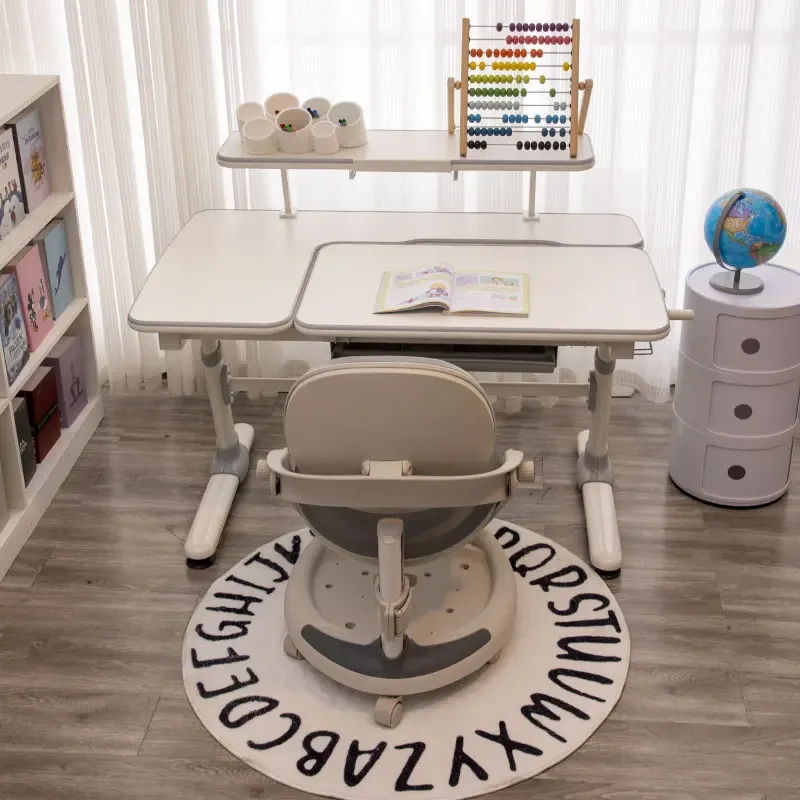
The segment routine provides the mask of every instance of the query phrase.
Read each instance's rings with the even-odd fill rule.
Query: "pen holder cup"
[[[339,145],[343,148],[349,148],[358,147],[366,143],[366,129],[362,109],[357,103],[351,102],[335,103],[328,111],[328,120],[332,122],[336,128]]]
[[[245,152],[258,155],[268,155],[274,153],[278,150],[278,131],[274,122],[265,118],[255,118],[246,122],[242,131]]]
[[[328,119],[312,124],[311,133],[314,152],[323,155],[333,154],[339,152],[339,145],[336,128]]]
[[[267,118],[276,118],[279,113],[284,110],[290,108],[295,108],[299,106],[298,98],[294,94],[282,92],[271,95],[264,101],[264,110]]]
[[[241,132],[246,122],[252,119],[265,118],[264,108],[258,102],[248,101],[239,105],[236,110],[236,114],[239,132]]]
[[[326,98],[322,97],[313,97],[303,101],[300,107],[310,112],[310,114],[314,123],[325,119],[331,105],[330,101]]]
[[[311,115],[304,109],[295,107],[283,110],[277,115],[276,120],[279,147],[281,151],[292,154],[309,153],[312,149],[311,126]]]

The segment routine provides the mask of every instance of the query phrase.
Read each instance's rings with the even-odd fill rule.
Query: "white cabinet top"
[[[800,313],[800,273],[786,267],[772,264],[766,264],[743,271],[748,274],[757,276],[764,281],[764,290],[755,294],[733,294],[720,291],[711,286],[709,281],[712,276],[724,270],[716,261],[693,268],[687,277],[687,287],[701,297],[718,305],[739,311],[742,316],[772,316],[771,312],[789,310],[793,313]]]
[[[38,75],[6,74],[0,74],[0,127],[20,113],[29,105],[58,83],[58,78],[54,76]]]

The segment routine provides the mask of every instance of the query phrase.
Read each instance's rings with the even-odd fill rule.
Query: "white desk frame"
[[[336,242],[403,243],[423,247],[455,242],[482,246],[523,244],[530,253],[591,246],[599,254],[606,248],[642,248],[642,236],[631,219],[617,215],[569,214],[535,214],[535,172],[585,170],[595,163],[590,137],[581,135],[577,159],[569,159],[568,152],[488,151],[459,157],[456,138],[442,131],[370,131],[367,145],[330,156],[277,154],[259,157],[245,153],[238,132],[231,134],[216,155],[220,166],[281,170],[285,205],[280,215],[265,211],[206,211],[194,216],[162,255],[129,313],[129,324],[137,331],[158,333],[161,349],[180,349],[188,339],[199,339],[218,447],[210,478],[185,544],[188,565],[200,568],[211,564],[236,491],[247,473],[254,434],[252,426],[234,423],[231,405],[235,391],[254,389],[286,391],[294,381],[283,378],[233,378],[222,358],[220,340],[330,341],[343,331],[317,329],[297,315],[306,294],[314,261],[323,246]],[[501,396],[578,396],[590,392],[591,428],[578,436],[578,481],[584,495],[591,563],[604,574],[617,574],[622,563],[607,450],[608,426],[614,364],[617,358],[633,358],[635,341],[651,341],[668,335],[669,319],[661,297],[659,324],[642,330],[515,330],[497,335],[486,329],[479,334],[483,340],[596,346],[596,366],[590,383],[528,382],[495,382],[484,384],[489,393]],[[287,171],[291,168],[348,170],[352,179],[358,171],[449,172],[456,178],[460,170],[529,171],[529,206],[525,215],[368,212],[296,212],[292,210]],[[651,287],[659,286],[645,253],[637,251]],[[443,330],[415,331],[418,335],[451,341]],[[393,338],[387,330],[369,333],[369,340]],[[185,292],[186,286],[209,286],[208,292]],[[220,284],[220,266],[227,270]],[[358,330],[345,335],[358,339]]]

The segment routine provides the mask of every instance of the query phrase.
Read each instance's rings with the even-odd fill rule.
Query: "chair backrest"
[[[464,370],[442,361],[399,357],[374,358],[343,358],[308,373],[295,384],[287,397],[284,420],[286,441],[294,471],[317,475],[361,474],[363,461],[409,461],[416,475],[453,475],[486,472],[499,465],[495,449],[495,419],[490,403],[480,384]],[[404,557],[407,562],[425,561],[459,546],[474,537],[496,514],[496,504],[486,504],[467,507],[385,511],[404,520]],[[316,534],[336,550],[367,560],[377,559],[377,522],[384,515],[359,509],[298,505],[298,510]]]
[[[388,357],[376,359],[343,358],[308,373],[295,384],[287,397],[284,420],[285,436],[294,469],[307,474],[359,474],[364,460],[409,461],[415,474],[439,475],[470,474],[491,469],[497,465],[495,450],[495,419],[489,400],[479,383],[467,372],[446,362],[423,358]]]

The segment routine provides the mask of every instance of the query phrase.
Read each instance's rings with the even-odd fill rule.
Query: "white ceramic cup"
[[[322,120],[313,124],[311,130],[312,139],[314,152],[321,155],[333,154],[339,152],[339,145],[336,128],[333,123],[328,120]]]
[[[241,132],[245,123],[251,119],[264,118],[264,109],[261,104],[253,101],[249,101],[241,104],[237,107],[236,113],[239,131]]]
[[[311,116],[307,110],[300,108],[289,108],[281,111],[277,116],[275,122],[278,128],[277,134],[280,150],[287,153],[296,154],[306,153],[312,151],[311,126]],[[292,131],[283,130],[282,126],[291,125]]]
[[[281,92],[269,96],[264,103],[264,111],[267,118],[275,118],[282,110],[299,106],[299,102],[297,97],[290,93]]]
[[[348,101],[334,104],[328,111],[328,120],[332,122],[336,128],[339,145],[343,148],[351,148],[360,146],[366,143],[366,129],[361,107],[356,103]]]
[[[331,103],[327,98],[321,97],[313,97],[303,101],[300,107],[308,110],[312,117],[314,123],[325,119],[328,111],[331,107]]]
[[[279,146],[276,126],[273,121],[262,117],[248,120],[242,130],[243,141],[246,152],[258,155],[268,155],[276,152]]]

